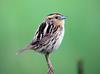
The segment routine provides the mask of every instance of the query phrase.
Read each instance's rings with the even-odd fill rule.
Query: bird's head
[[[65,16],[59,13],[54,13],[47,15],[48,16],[44,19],[47,21],[49,21],[55,23],[57,25],[63,25],[64,24],[64,20],[67,18]]]

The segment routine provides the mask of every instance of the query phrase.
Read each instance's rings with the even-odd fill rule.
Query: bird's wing
[[[43,22],[39,27],[35,35],[36,37],[34,38],[39,39],[40,39],[44,37],[44,32],[47,26],[45,22]]]
[[[31,42],[31,46],[34,46],[31,48],[34,48],[34,50],[42,47],[43,45],[44,47],[47,43],[48,45],[48,43],[50,40],[51,36],[50,35],[46,35],[48,36],[45,36],[41,39],[34,40]]]
[[[39,47],[45,46],[48,42],[49,44],[49,41],[53,39],[57,34],[58,33],[55,33],[57,29],[57,27],[55,27],[52,23],[48,22],[50,23],[44,22],[39,26],[39,27],[31,43],[25,48],[23,48],[23,49],[18,51],[17,54],[20,54],[25,51],[33,48],[36,49],[41,48]]]
[[[52,35],[52,34],[54,30],[52,29],[54,29],[54,25],[52,23],[44,22],[39,26],[39,27],[33,39],[33,41],[36,40],[40,40],[46,36],[48,35]]]
[[[39,27],[31,43],[31,45],[35,46],[34,47],[39,45],[39,46],[44,44],[48,42],[53,35],[54,37],[54,33],[56,36],[55,31],[58,29],[56,28],[55,27],[52,23],[44,22],[39,26]]]

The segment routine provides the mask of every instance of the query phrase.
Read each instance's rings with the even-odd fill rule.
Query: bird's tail
[[[30,46],[29,44],[28,46],[22,49],[17,51],[16,55],[19,55],[28,50],[32,48],[31,44]]]

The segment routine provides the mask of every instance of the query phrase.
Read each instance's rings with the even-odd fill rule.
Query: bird
[[[64,36],[64,26],[66,17],[63,15],[59,13],[52,13],[48,15],[44,18],[43,22],[39,25],[39,26],[35,34],[34,35],[33,39],[32,40],[26,47],[22,49],[17,52],[17,55],[22,53],[27,50],[33,50],[44,55],[48,66],[48,74],[54,74],[54,69],[50,59],[50,56],[49,56],[54,50],[58,49],[61,44],[62,41]]]

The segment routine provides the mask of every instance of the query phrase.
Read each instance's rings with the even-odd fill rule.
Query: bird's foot
[[[48,74],[54,74],[54,68],[53,67],[49,67],[48,72]]]

